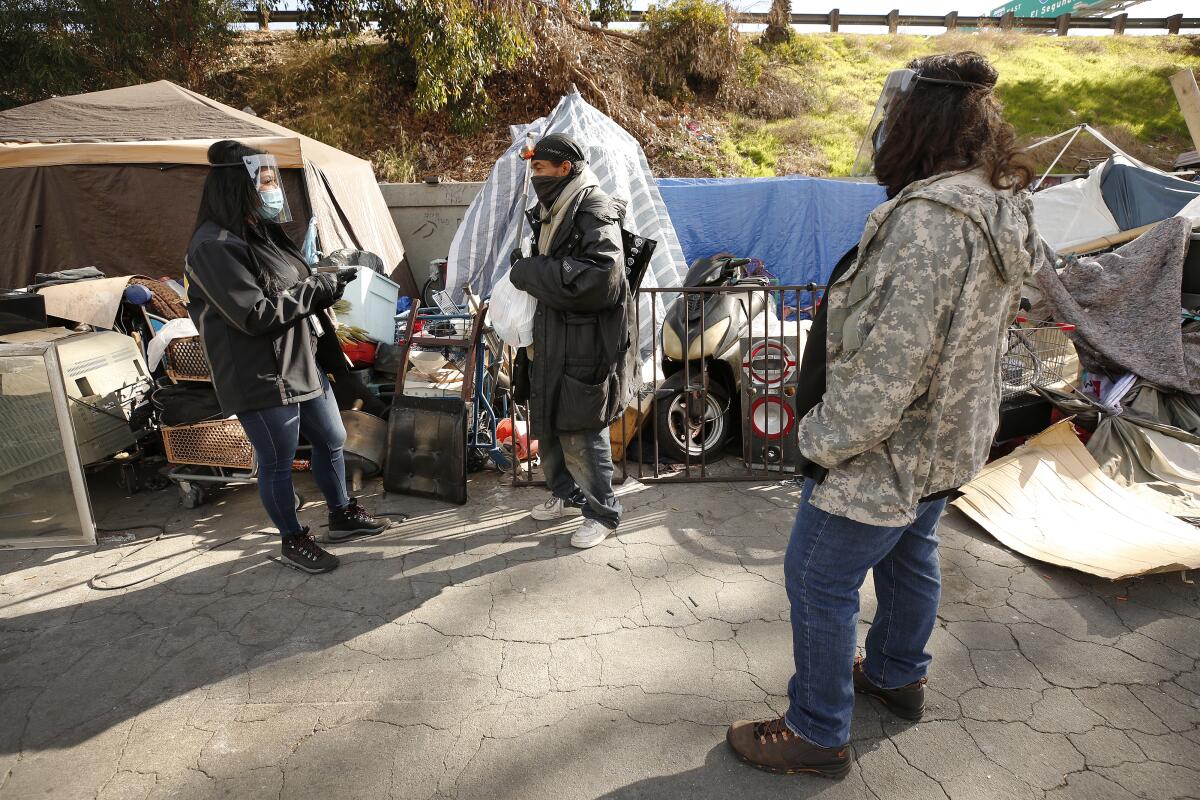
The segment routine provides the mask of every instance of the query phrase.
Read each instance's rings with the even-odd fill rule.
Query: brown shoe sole
[[[773,774],[790,775],[810,774],[832,780],[840,780],[846,777],[852,769],[853,759],[849,758],[841,765],[826,767],[808,767],[787,769],[760,764],[749,759],[734,748],[730,742],[730,749],[741,762],[762,771]]]
[[[882,703],[893,714],[907,721],[918,722],[922,720],[924,709],[915,712],[910,710],[899,707],[888,700],[885,696],[868,691],[858,692],[874,698]]]
[[[918,709],[907,708],[894,703],[887,694],[887,690],[870,687],[862,687],[856,684],[855,693],[866,695],[874,698],[881,702],[890,712],[907,721],[918,722],[923,718],[924,704]]]

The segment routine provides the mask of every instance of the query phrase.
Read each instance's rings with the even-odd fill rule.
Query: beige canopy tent
[[[215,140],[235,139],[275,155],[285,172],[284,183],[296,221],[288,231],[299,241],[310,217],[315,218],[321,250],[363,249],[377,254],[406,290],[415,293],[402,245],[369,162],[166,81],[47,100],[0,113],[0,193],[7,211],[0,215],[0,287],[26,286],[37,273],[95,265],[111,276],[134,274],[179,276],[194,224],[207,165],[206,151]]]

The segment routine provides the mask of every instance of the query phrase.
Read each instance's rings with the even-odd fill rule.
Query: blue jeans
[[[539,440],[539,454],[547,486],[554,496],[582,507],[583,517],[596,520],[610,529],[617,529],[623,509],[612,488],[613,469],[609,428],[596,431],[555,432],[543,435]]]
[[[258,488],[263,505],[270,519],[283,536],[299,532],[301,527],[295,508],[292,468],[301,432],[312,447],[311,464],[313,475],[331,510],[345,508],[350,502],[346,487],[343,450],[346,434],[335,399],[327,381],[323,379],[325,390],[321,396],[300,403],[244,412],[238,417],[256,453],[258,465]]]
[[[925,649],[936,621],[941,585],[938,555],[937,526],[946,505],[946,499],[920,504],[914,524],[896,528],[869,526],[824,512],[809,503],[815,484],[807,481],[785,558],[785,583],[790,602],[795,671],[788,688],[790,704],[785,718],[789,727],[802,737],[822,747],[840,747],[849,741],[854,699],[852,668],[855,655],[860,590],[868,570],[872,570],[878,608],[867,637],[863,667],[866,678],[881,688],[899,688],[924,678],[932,657]]]

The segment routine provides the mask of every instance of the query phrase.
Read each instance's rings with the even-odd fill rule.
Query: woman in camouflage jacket
[[[1019,305],[1021,284],[1041,255],[1027,187],[1033,175],[1016,154],[1012,129],[1002,120],[993,89],[998,75],[982,56],[968,52],[919,59],[889,77],[868,145],[874,173],[891,199],[870,214],[855,261],[828,290],[826,342],[810,340],[809,347],[826,347],[825,395],[799,424],[799,447],[821,481],[807,480],[785,560],[785,584],[791,604],[795,673],[789,684],[789,709],[780,719],[736,722],[728,731],[727,741],[741,759],[764,770],[842,776],[850,770],[849,739],[855,692],[873,695],[906,720],[921,718],[930,655],[925,649],[935,624],[940,593],[937,526],[949,496],[984,465],[998,421],[1001,358],[1007,330]],[[861,660],[855,661],[858,590],[871,570],[878,605]]]

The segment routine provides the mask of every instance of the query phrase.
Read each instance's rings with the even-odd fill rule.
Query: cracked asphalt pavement
[[[367,507],[407,509],[415,518],[377,537],[332,547],[343,563],[332,575],[306,576],[267,559],[277,548],[251,487],[226,490],[201,510],[184,510],[172,491],[140,494],[109,507],[99,524],[164,523],[170,537],[82,550],[0,551],[0,798],[29,798],[556,798],[879,798],[1098,800],[1200,798],[1200,590],[1174,573],[1115,583],[1033,562],[1008,551],[955,511],[942,522],[943,596],[924,722],[902,724],[869,699],[859,698],[853,728],[856,767],[843,782],[762,774],[735,761],[723,741],[728,722],[781,714],[790,666],[790,633],[781,565],[799,491],[789,483],[647,486],[624,497],[627,515],[619,535],[586,552],[573,551],[567,541],[575,522],[535,523],[524,512],[545,497],[486,474],[471,483],[471,503],[462,507],[371,494]],[[96,591],[86,581],[99,572],[110,586],[150,578],[123,590]],[[862,593],[862,619],[870,620],[875,604],[869,580]],[[301,515],[319,526],[325,510],[313,505]]]

